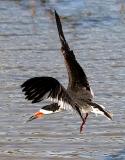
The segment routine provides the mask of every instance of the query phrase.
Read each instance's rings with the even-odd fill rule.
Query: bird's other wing
[[[69,89],[74,92],[79,92],[79,94],[83,93],[85,96],[86,94],[85,99],[92,99],[93,97],[93,93],[91,89],[86,75],[84,71],[80,65],[77,61],[74,54],[72,50],[70,50],[70,48],[64,36],[63,29],[62,31],[62,26],[59,15],[58,15],[56,11],[55,12],[55,17],[58,31],[59,37],[61,44],[61,50],[63,54],[65,63],[66,65],[67,70],[69,79],[68,89]],[[83,87],[83,91],[82,89]]]
[[[57,103],[53,103],[42,107],[41,109],[45,110],[49,112],[49,111],[53,113],[61,111],[60,108],[60,107]]]
[[[61,108],[57,103],[53,103],[42,107],[40,110],[42,113],[46,114],[50,114],[60,112],[64,110],[62,109]]]
[[[27,100],[31,100],[33,104],[41,101],[45,99],[48,99],[54,103],[57,103],[60,108],[64,109],[69,110],[74,108],[74,105],[72,105],[72,100],[69,95],[65,89],[59,82],[59,81],[54,78],[50,77],[36,77],[29,79],[26,81],[21,85],[22,89],[22,90],[25,94]]]

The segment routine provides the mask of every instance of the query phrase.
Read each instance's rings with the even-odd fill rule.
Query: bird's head
[[[31,121],[35,119],[41,119],[44,115],[43,111],[42,113],[41,111],[42,110],[39,111],[34,113],[33,116],[30,117],[27,121],[27,122]]]

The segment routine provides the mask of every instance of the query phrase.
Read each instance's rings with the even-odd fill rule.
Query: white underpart
[[[44,114],[50,114],[59,112],[65,110],[73,111],[73,109],[71,105],[64,101],[63,100],[62,98],[60,99],[57,98],[59,97],[55,98],[50,98],[52,97],[48,98],[48,100],[53,101],[51,102],[56,103],[60,106],[58,110],[54,111],[54,112],[50,110],[46,110],[41,108],[40,111],[41,112]],[[46,96],[50,93],[48,93],[44,96]]]
[[[55,112],[48,110],[46,110],[41,108],[39,111],[44,114],[50,114],[60,112],[62,110],[53,111]]]
[[[99,104],[99,106],[100,106],[104,109],[106,108],[104,106]]]
[[[54,112],[52,111],[41,109],[39,110],[39,111],[44,114],[52,114]]]
[[[57,104],[58,102],[59,105],[61,109],[65,110],[69,110],[69,111],[73,110],[72,106],[66,102],[61,99],[62,100],[58,100]]]
[[[92,110],[91,112],[95,113],[97,117],[97,114],[104,115],[105,116],[104,112],[101,111],[97,108],[93,108],[95,107],[91,106]],[[110,112],[106,112],[112,117],[114,115]],[[102,105],[99,105],[104,109],[106,108]],[[106,116],[110,121],[111,119],[110,118]]]
[[[93,108],[95,107],[91,106],[92,110],[91,112],[95,113],[97,117],[97,114],[104,115],[104,112],[101,111],[97,108]],[[102,105],[99,105],[104,109],[106,108]]]
[[[91,105],[92,111],[91,112],[96,114],[97,117],[98,114],[103,115],[105,114],[97,108],[95,108],[92,106]]]
[[[90,92],[92,96],[93,99],[94,97],[94,93],[92,89],[90,87]]]
[[[71,105],[63,100],[62,97],[60,100],[56,98],[49,98],[49,100],[53,102],[58,104],[60,106],[60,110],[66,110],[73,111],[73,109]]]
[[[41,112],[44,114],[50,114],[59,112],[65,110],[73,111],[73,109],[71,105],[65,102],[61,99],[60,100],[53,98],[55,99],[52,98],[48,98],[55,103],[58,103],[59,107],[60,106],[58,110],[54,111],[54,112],[50,110],[46,110],[41,108],[40,111]]]

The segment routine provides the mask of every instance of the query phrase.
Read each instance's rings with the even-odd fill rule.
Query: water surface
[[[3,160],[42,160],[62,160],[66,159],[77,160],[125,160],[125,12],[124,1],[105,0],[104,2],[98,0],[90,1],[81,1],[77,2],[73,1],[40,1],[8,0],[4,1],[0,0],[0,103],[0,159]],[[60,49],[60,44],[57,33],[55,22],[51,13],[50,8],[58,11],[62,18],[63,27],[66,35],[67,40],[74,51],[78,60],[85,70],[88,76],[91,86],[95,93],[95,100],[100,103],[106,106],[108,110],[112,111],[114,115],[113,121],[108,121],[105,117],[90,115],[83,134],[79,134],[80,121],[78,116],[65,112],[44,117],[44,119],[34,121],[30,123],[25,123],[26,120],[45,103],[31,104],[25,100],[20,88],[20,85],[27,79],[36,76],[52,76],[56,78],[65,86],[67,86],[67,75]]]

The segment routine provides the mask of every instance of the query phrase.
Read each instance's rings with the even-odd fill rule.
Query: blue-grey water
[[[55,0],[8,0],[0,0],[0,160],[88,160],[125,160],[125,0],[107,0],[103,1],[97,0],[81,0],[77,1]],[[113,121],[109,121],[104,117],[91,114],[84,129],[83,135],[79,133],[80,120],[78,116],[74,114],[66,112],[46,116],[41,120],[37,120],[30,123],[25,123],[26,120],[45,103],[31,104],[24,99],[20,86],[26,79],[36,76],[52,76],[56,78],[66,87],[68,82],[66,70],[60,50],[60,44],[54,19],[50,9],[56,9],[62,18],[63,28],[65,32],[66,38],[70,46],[74,51],[78,60],[85,70],[92,88],[95,93],[95,100],[106,107],[109,110],[113,112]]]

